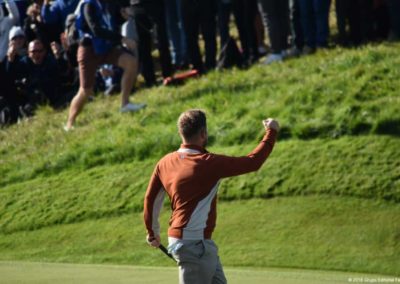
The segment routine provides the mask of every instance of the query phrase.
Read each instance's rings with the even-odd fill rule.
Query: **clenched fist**
[[[269,128],[273,129],[278,132],[279,132],[280,127],[278,121],[274,120],[276,119],[269,118],[265,120],[263,120],[263,124],[266,130]]]

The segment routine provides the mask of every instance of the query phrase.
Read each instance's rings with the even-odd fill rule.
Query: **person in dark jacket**
[[[138,48],[139,52],[139,58],[142,74],[145,79],[147,86],[155,85],[156,81],[153,60],[151,55],[152,49],[152,31],[155,27],[157,38],[157,47],[159,51],[162,75],[164,79],[170,77],[173,73],[171,56],[169,48],[168,36],[167,35],[165,14],[164,1],[162,0],[130,0],[134,11],[134,16],[136,23],[139,40]]]
[[[255,19],[258,11],[257,0],[217,0],[218,8],[218,26],[221,42],[221,50],[227,44],[230,38],[230,27],[229,29],[231,13],[234,13],[235,21],[237,27],[244,59],[247,65],[254,63],[259,57],[258,51]]]
[[[388,0],[388,4],[390,16],[391,24],[391,34],[389,39],[399,41],[400,39],[400,16],[399,18],[400,12],[400,1],[396,0]]]
[[[357,45],[361,44],[362,40],[361,27],[361,5],[363,5],[363,1],[357,0],[350,1],[346,0],[336,0],[335,4],[336,6],[336,10],[337,22],[339,38],[339,44],[344,45]],[[347,25],[349,28],[349,34],[346,30]]]
[[[182,0],[165,0],[166,18],[167,28],[171,50],[172,64],[178,69],[185,69],[188,61],[187,57],[186,36],[183,27],[182,4]]]
[[[50,42],[50,40],[48,28],[49,27],[44,24],[40,14],[40,7],[38,3],[33,3],[28,7],[27,12],[27,16],[24,21],[24,25],[23,28],[28,42],[32,41],[36,39],[40,39],[45,45],[48,49]]]
[[[43,5],[41,9],[41,16],[44,23],[58,26],[62,29],[64,29],[66,19],[68,15],[74,12],[78,5],[79,0],[57,0],[51,3],[51,0],[44,0]]]
[[[290,27],[289,26],[290,21],[289,16],[289,0],[258,0],[262,8],[261,10],[265,25],[268,31],[269,36],[271,44],[271,52],[264,61],[263,64],[270,64],[274,62],[278,62],[283,60],[285,56],[285,53],[288,48],[288,40]]]
[[[73,13],[78,5],[79,0],[56,0],[52,2],[49,0],[44,0],[43,4],[40,11],[43,24],[44,24],[49,32],[49,38],[50,42],[55,41],[60,42],[59,35],[64,31],[66,19],[68,15]]]
[[[198,70],[200,74],[213,69],[216,67],[216,52],[217,48],[216,39],[216,24],[217,4],[215,0],[186,0],[182,2],[182,8],[184,27],[186,34],[186,42],[190,62],[193,66],[194,69]],[[198,41],[200,30],[204,39],[205,47],[205,61],[203,61]]]
[[[54,105],[58,99],[60,79],[59,74],[59,68],[56,61],[52,55],[48,53],[43,42],[39,40],[30,41],[28,48],[28,56],[21,57],[18,61],[17,50],[10,47],[8,54],[6,66],[9,75],[13,81],[20,85],[21,94],[22,96],[18,99],[18,103],[25,111],[25,115],[32,115],[37,105],[48,102],[52,105]]]
[[[331,2],[331,0],[299,0],[299,3],[301,19],[304,34],[305,46],[303,51],[306,55],[312,53],[318,48],[328,48],[329,28],[329,13]]]

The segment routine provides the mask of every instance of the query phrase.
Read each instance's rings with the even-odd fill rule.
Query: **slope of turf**
[[[228,200],[247,199],[255,197],[268,198],[279,196],[326,194],[337,196],[354,196],[372,199],[381,199],[396,202],[400,202],[400,154],[398,150],[399,140],[388,137],[365,136],[354,138],[346,137],[334,140],[318,139],[310,141],[292,140],[278,143],[274,152],[265,166],[256,173],[223,181],[220,190],[220,200]],[[7,233],[23,230],[31,230],[58,224],[79,222],[85,220],[116,216],[122,214],[141,211],[145,189],[156,160],[150,159],[145,161],[94,167],[86,170],[71,169],[49,176],[42,176],[20,183],[15,183],[5,187],[0,192],[0,232]],[[252,145],[216,149],[217,152],[241,155],[249,152],[256,143]]]
[[[249,218],[259,210],[249,205],[247,211],[240,209],[245,200],[259,199],[286,200],[277,205],[274,212],[288,213],[287,217],[272,227],[252,227],[262,238],[244,242],[229,242],[217,231],[216,238],[221,244],[226,263],[230,265],[263,266],[283,266],[348,270],[378,273],[399,274],[399,234],[398,206],[400,199],[400,114],[398,110],[400,103],[400,62],[399,45],[384,44],[353,50],[332,50],[270,66],[256,66],[248,70],[234,70],[210,74],[178,88],[155,88],[138,92],[134,100],[147,102],[150,107],[136,114],[118,114],[119,98],[98,98],[89,104],[80,117],[75,131],[64,134],[62,127],[67,111],[57,113],[43,107],[33,119],[0,131],[0,259],[36,260],[76,262],[127,263],[134,259],[135,264],[153,264],[151,254],[140,247],[144,232],[140,220],[135,221],[139,231],[133,235],[139,238],[133,244],[128,230],[112,230],[115,221],[121,222],[133,214],[140,214],[144,194],[149,177],[157,160],[164,154],[177,148],[180,143],[175,124],[179,114],[189,108],[203,108],[209,115],[210,151],[238,155],[248,154],[263,134],[261,120],[268,116],[277,117],[283,126],[279,142],[266,165],[256,173],[222,182],[219,195],[222,208],[227,208],[232,205]],[[248,220],[235,214],[230,225],[218,224],[231,235],[237,235],[236,229]],[[303,196],[313,197],[318,210],[313,210],[306,198],[300,211],[292,211],[289,205]],[[312,214],[339,214],[341,218],[328,225]],[[225,221],[232,212],[223,209],[218,217]],[[106,236],[97,231],[98,226],[110,228],[111,232]],[[341,227],[341,221],[347,221],[345,216],[354,216],[351,225]],[[343,216],[336,209],[341,204],[348,205]],[[271,213],[269,220],[279,220],[279,213]],[[76,232],[86,232],[80,237],[70,237]],[[94,244],[88,245],[86,240],[92,236]],[[297,220],[303,211],[306,219]],[[329,206],[329,197],[336,206]],[[110,254],[109,247],[115,252]]]

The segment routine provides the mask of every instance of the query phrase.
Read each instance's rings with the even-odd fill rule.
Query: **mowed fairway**
[[[178,282],[177,268],[124,266],[108,265],[64,264],[37,263],[21,262],[0,262],[0,283],[3,284],[27,283],[32,284],[38,283],[42,284],[51,283],[64,284],[69,283],[92,284],[128,283],[147,284],[151,283],[158,284],[174,284]],[[390,280],[396,281],[396,277],[367,274],[349,273],[328,271],[299,270],[268,268],[270,269],[242,269],[229,268],[225,269],[229,284],[239,284],[243,283],[254,284],[278,283],[287,284],[334,283],[345,283],[373,281],[380,283],[377,281]]]

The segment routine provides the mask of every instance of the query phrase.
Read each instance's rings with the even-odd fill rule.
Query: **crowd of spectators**
[[[290,57],[311,54],[317,50],[339,45],[354,47],[375,40],[400,40],[400,1],[394,0],[155,0],[0,0],[0,126],[10,124],[33,115],[38,105],[47,104],[57,109],[66,107],[71,103],[69,128],[71,128],[85,101],[98,91],[110,95],[122,91],[121,111],[135,111],[145,106],[129,103],[128,97],[139,73],[143,76],[145,88],[158,85],[181,70],[196,69],[199,75],[225,65],[221,60],[227,60],[228,45],[238,46],[240,60],[236,60],[237,65],[246,67],[259,62],[267,65]],[[65,31],[67,16],[75,14],[74,22],[80,32],[80,50],[73,49],[68,45]],[[107,49],[107,56],[98,57],[98,39],[112,46]],[[332,14],[334,15],[338,33],[332,38],[330,31]],[[93,79],[86,73],[93,68],[98,69]],[[90,9],[79,7],[89,3]],[[232,39],[237,33],[238,41]],[[92,58],[94,62],[88,62],[87,58]],[[199,42],[200,34],[204,45]],[[269,36],[266,41],[264,31]],[[232,25],[238,33],[233,32]],[[153,53],[155,47],[159,52]]]

